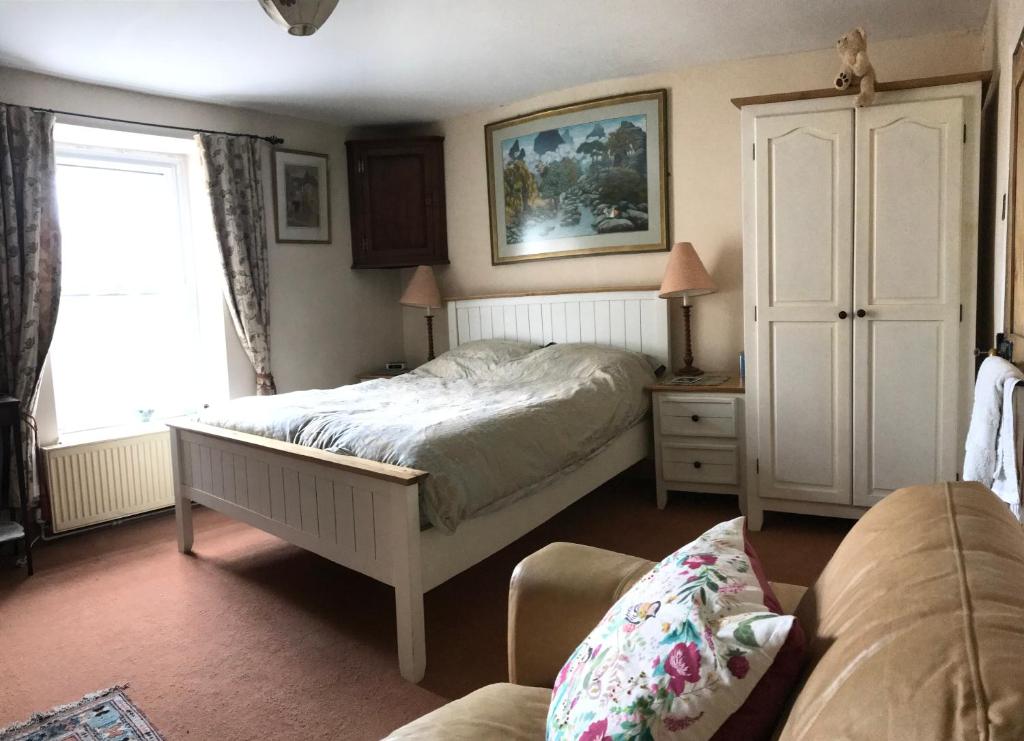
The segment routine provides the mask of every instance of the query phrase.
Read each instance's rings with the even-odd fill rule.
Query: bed
[[[395,588],[399,669],[405,680],[420,682],[426,665],[422,595],[502,548],[649,454],[651,435],[647,416],[602,444],[598,450],[526,490],[507,492],[493,500],[462,508],[456,517],[421,505],[437,495],[431,473],[440,478],[447,474],[410,466],[391,464],[276,439],[251,420],[228,427],[191,421],[171,424],[172,464],[179,551],[190,552],[193,542],[191,502],[202,504]],[[669,363],[667,302],[658,299],[656,291],[646,290],[475,298],[448,302],[449,345],[453,349],[479,340],[502,339],[542,345],[583,343],[644,353],[657,365]],[[379,389],[395,384],[397,380],[369,382]]]

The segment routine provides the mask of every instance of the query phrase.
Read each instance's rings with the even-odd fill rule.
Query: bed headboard
[[[536,344],[581,342],[616,347],[647,354],[667,367],[671,367],[668,322],[668,301],[658,298],[657,290],[625,290],[600,292],[486,297],[450,300],[447,305],[450,348],[463,343],[483,339],[504,339],[524,341]]]

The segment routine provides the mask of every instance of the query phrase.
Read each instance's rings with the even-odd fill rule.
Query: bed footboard
[[[423,569],[420,550],[419,509],[419,482],[427,473],[336,454],[216,427],[191,423],[171,424],[171,450],[179,551],[190,553],[193,542],[191,502],[197,502],[394,587],[395,591],[399,663],[402,676],[413,683],[421,680],[425,670],[425,651],[423,605]]]

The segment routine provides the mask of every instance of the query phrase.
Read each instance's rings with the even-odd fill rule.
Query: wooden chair
[[[33,565],[31,549],[31,541],[28,531],[28,521],[29,513],[27,488],[22,453],[20,400],[9,396],[0,396],[0,457],[2,461],[0,468],[0,501],[9,503],[10,473],[10,460],[14,451],[19,496],[19,508],[20,521],[14,519],[15,507],[10,507],[11,521],[0,521],[0,544],[22,540],[28,575],[33,575]]]

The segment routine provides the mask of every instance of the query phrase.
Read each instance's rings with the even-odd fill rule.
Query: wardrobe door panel
[[[840,470],[843,464],[836,450],[836,429],[835,390],[837,377],[844,374],[841,365],[848,361],[848,348],[838,346],[837,328],[834,322],[793,322],[772,322],[770,350],[773,363],[769,370],[773,397],[771,414],[775,428],[773,457],[763,469],[772,471],[776,495],[785,496],[799,490],[803,499],[829,502],[832,492],[841,487],[848,471]],[[838,459],[838,465],[828,464]]]
[[[958,468],[957,407],[959,380],[958,338],[960,323],[960,291],[963,131],[963,102],[960,98],[874,106],[857,110],[854,306],[865,315],[854,320],[854,503],[867,507],[901,486],[953,479]]]
[[[758,489],[761,497],[850,504],[851,498],[850,383],[853,162],[853,111],[842,110],[766,117],[755,121],[757,320]]]
[[[836,297],[835,242],[833,237],[836,227],[834,213],[836,163],[834,159],[834,140],[822,137],[818,132],[805,130],[791,132],[771,142],[770,153],[773,161],[768,164],[772,180],[769,190],[771,200],[772,232],[770,236],[770,302],[773,307],[821,304],[834,305]]]

